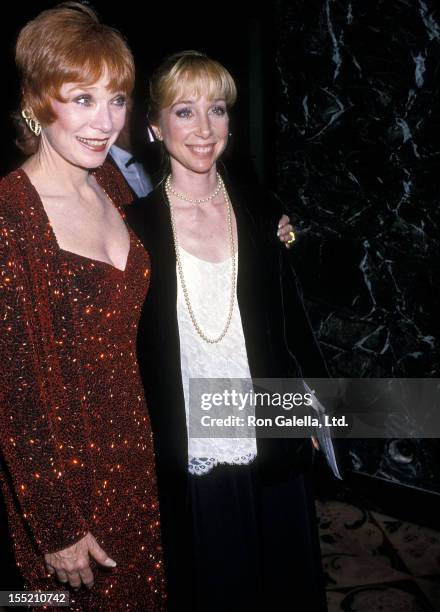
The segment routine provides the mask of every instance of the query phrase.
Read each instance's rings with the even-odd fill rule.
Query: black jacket
[[[138,340],[138,356],[154,435],[165,558],[171,573],[177,575],[183,568],[177,549],[180,542],[183,557],[185,546],[183,534],[186,528],[187,510],[187,435],[184,400],[181,376],[179,335],[176,309],[177,287],[176,262],[169,208],[162,184],[147,197],[136,201],[126,208],[127,220],[151,256],[151,283],[141,316]],[[238,261],[237,294],[250,370],[252,378],[309,377],[327,377],[328,373],[305,311],[301,292],[287,253],[276,237],[276,224],[279,218],[279,208],[273,206],[271,199],[247,190],[236,190],[227,185],[236,218],[238,237]],[[284,439],[257,439],[258,467],[263,480],[269,482],[306,468],[312,463],[312,446],[310,440]],[[175,585],[169,584],[171,602]]]

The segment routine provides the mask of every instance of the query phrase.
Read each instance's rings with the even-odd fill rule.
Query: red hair
[[[129,95],[133,91],[135,71],[133,57],[127,44],[120,33],[116,30],[99,22],[97,15],[91,8],[76,2],[65,2],[53,8],[44,11],[20,30],[16,46],[16,63],[21,75],[21,108],[26,110],[42,124],[51,124],[56,118],[50,101],[54,98],[64,102],[60,95],[61,86],[67,82],[78,83],[85,86],[92,85],[106,72],[109,77],[109,87],[111,91],[121,91]],[[30,154],[38,148],[38,139],[24,125],[26,137],[17,143]]]

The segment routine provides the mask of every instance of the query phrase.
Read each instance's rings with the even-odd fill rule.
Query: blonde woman
[[[187,437],[188,379],[308,376],[327,376],[327,370],[306,315],[295,276],[274,234],[279,213],[257,188],[241,188],[219,172],[218,163],[229,139],[229,113],[236,97],[236,86],[229,72],[217,62],[196,51],[188,51],[167,58],[151,77],[150,122],[169,159],[169,172],[156,190],[127,209],[127,218],[152,256],[152,279],[139,327],[139,358],[155,436],[159,490],[170,610],[180,610],[183,603],[193,611],[272,610],[324,610],[326,605],[313,500],[307,474],[312,458],[311,440],[203,440]]]

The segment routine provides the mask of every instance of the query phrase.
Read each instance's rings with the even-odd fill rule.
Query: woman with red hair
[[[72,588],[70,610],[161,610],[165,608],[164,584],[154,457],[150,426],[136,360],[136,333],[140,310],[149,284],[150,257],[126,225],[121,207],[132,199],[118,171],[103,165],[108,151],[125,123],[126,101],[134,85],[134,65],[131,53],[118,31],[100,23],[92,9],[75,2],[67,2],[43,12],[20,31],[15,58],[21,75],[20,145],[30,157],[0,183],[0,345],[3,367],[0,375],[1,413],[1,480],[15,556],[27,590],[54,590],[54,578]]]

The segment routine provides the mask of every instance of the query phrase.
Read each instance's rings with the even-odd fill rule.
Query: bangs
[[[210,100],[224,100],[228,109],[232,107],[236,100],[237,94],[236,86],[233,78],[227,69],[218,62],[197,51],[185,51],[168,56],[156,70],[150,80],[149,119],[153,124],[159,121],[160,111],[188,97],[197,98],[204,96]]]
[[[74,54],[72,52],[63,64],[52,77],[50,87],[53,97],[61,100],[59,92],[63,84],[67,82],[77,83],[83,86],[91,86],[106,74],[108,78],[108,88],[113,92],[120,91],[130,96],[134,86],[134,66],[129,56],[113,45],[106,44],[102,45],[100,41],[93,41],[92,43],[86,44]]]
[[[204,96],[210,100],[224,99],[228,107],[232,106],[236,99],[236,89],[233,81],[229,74],[205,67],[202,69],[194,66],[186,69],[184,73],[178,74],[175,78],[171,77],[165,87],[163,98],[163,103],[165,107],[171,106],[180,100],[185,100],[188,96],[197,98]]]

